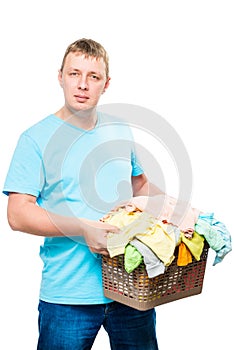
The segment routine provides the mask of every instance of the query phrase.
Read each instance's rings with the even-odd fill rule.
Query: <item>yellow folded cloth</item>
[[[191,253],[197,261],[199,261],[204,247],[204,237],[200,235],[195,231],[194,230],[192,239],[189,239],[185,237],[183,233],[181,233],[181,241],[185,243],[186,247],[187,246]]]
[[[149,247],[166,266],[170,265],[174,258],[174,253],[177,242],[178,233],[179,229],[173,225],[165,224],[155,218],[146,212],[135,211],[137,212],[129,212],[122,208],[119,209],[119,210],[106,217],[105,221],[120,228],[122,232],[117,234],[109,233],[107,239],[107,248],[111,258],[117,255],[124,254],[124,250],[127,244],[136,238]]]

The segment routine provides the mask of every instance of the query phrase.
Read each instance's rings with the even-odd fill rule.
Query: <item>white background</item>
[[[201,0],[127,1],[50,1],[7,1],[1,7],[0,33],[1,37],[1,135],[0,139],[1,163],[0,181],[2,186],[18,136],[26,128],[62,106],[63,96],[57,81],[57,72],[66,47],[75,40],[82,37],[89,37],[101,42],[110,54],[110,73],[112,78],[110,88],[103,97],[101,103],[130,103],[151,109],[166,119],[180,135],[189,153],[193,169],[193,190],[192,205],[200,209],[214,212],[217,219],[224,222],[233,234],[233,128],[231,123],[234,115],[233,95],[234,91],[234,62],[233,39],[234,27],[232,1]],[[220,265],[213,267],[214,252],[210,251],[202,294],[162,306],[157,308],[157,331],[160,350],[176,349],[185,350],[209,349],[216,350],[233,348],[233,253],[229,254]],[[1,327],[0,350],[36,350],[37,332],[37,304],[42,264],[37,253],[43,239],[9,230],[6,218],[7,198],[2,195],[0,217],[0,321]],[[101,330],[92,349],[109,349],[107,335]],[[165,176],[168,180],[168,191],[173,193],[174,173],[169,167]]]

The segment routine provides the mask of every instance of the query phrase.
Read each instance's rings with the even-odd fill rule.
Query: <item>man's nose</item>
[[[84,90],[88,90],[88,81],[86,76],[83,76],[81,75],[78,80],[78,88]]]

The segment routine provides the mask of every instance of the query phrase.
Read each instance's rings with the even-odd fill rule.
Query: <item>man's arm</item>
[[[164,192],[160,190],[157,186],[149,182],[145,174],[143,174],[136,176],[132,176],[132,183],[133,195],[134,197],[139,196],[153,196],[161,194],[164,194]]]
[[[8,222],[13,231],[19,231],[45,237],[79,236],[84,236],[85,239],[91,251],[96,253],[107,254],[106,245],[106,237],[109,232],[117,232],[119,231],[117,227],[104,223],[81,218],[69,217],[65,217],[51,213],[40,207],[36,203],[36,197],[31,195],[16,193],[10,193],[8,201]]]

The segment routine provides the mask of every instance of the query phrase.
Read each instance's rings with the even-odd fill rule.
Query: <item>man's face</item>
[[[74,53],[72,52],[67,55],[64,66],[63,71],[60,71],[58,77],[60,84],[64,91],[65,103],[70,112],[74,113],[81,110],[91,109],[97,105],[101,95],[109,85],[109,78],[106,77],[106,67],[103,59],[97,59],[94,57],[85,58],[85,56],[79,53]]]

